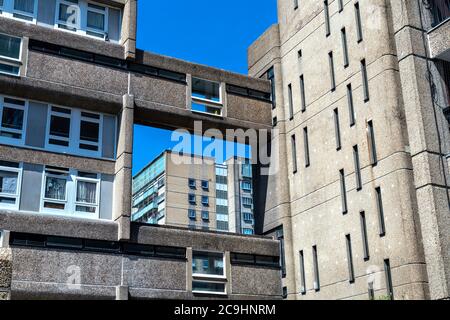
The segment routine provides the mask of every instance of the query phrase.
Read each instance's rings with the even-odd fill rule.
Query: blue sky
[[[137,46],[141,49],[193,62],[207,65],[243,74],[247,74],[247,48],[271,25],[276,22],[276,0],[228,0],[224,1],[204,0],[140,0],[138,4],[138,29]],[[173,147],[176,143],[170,142],[171,132],[147,127],[135,126],[134,171],[135,173],[152,160],[164,150]]]

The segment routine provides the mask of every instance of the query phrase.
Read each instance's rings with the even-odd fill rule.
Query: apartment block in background
[[[153,125],[169,129],[181,128],[193,131],[194,121],[202,121],[204,128],[219,128],[224,133],[227,128],[270,128],[270,84],[265,81],[149,53],[136,48],[137,0],[0,0],[0,299],[195,299],[208,297],[223,298],[281,298],[278,242],[266,237],[246,236],[132,222],[132,169],[134,124]],[[177,224],[189,223],[189,182],[179,178],[175,168],[154,165],[146,174],[162,178],[153,185],[136,187],[149,195],[145,203],[139,203],[138,214],[148,207],[141,217]],[[201,170],[191,173],[196,182],[196,219],[200,226],[215,226],[214,165],[205,172]],[[164,208],[171,198],[184,202],[180,208]],[[171,210],[183,212],[181,217],[169,215]],[[208,211],[209,221],[202,219],[201,211]],[[204,180],[209,182],[209,191],[200,183]]]
[[[449,113],[450,4],[448,0],[421,1],[399,0],[302,1],[278,0],[278,23],[269,28],[249,49],[249,75],[272,81],[272,116],[275,129],[273,139],[277,142],[278,174],[267,179],[267,186],[262,187],[263,233],[282,239],[285,276],[283,283],[285,298],[297,299],[448,299],[450,295],[450,189],[449,155],[450,151]]]

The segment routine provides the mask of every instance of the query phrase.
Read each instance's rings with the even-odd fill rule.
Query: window
[[[320,291],[320,281],[319,272],[318,259],[317,246],[313,246],[312,251],[313,256],[314,274],[314,289],[316,292]]]
[[[54,106],[50,106],[48,120],[47,128],[46,148],[52,151],[76,154],[87,156],[98,157],[102,157],[102,149],[103,115],[96,113],[87,112],[80,110]]]
[[[289,112],[289,119],[292,120],[293,120],[294,116],[293,103],[293,99],[292,86],[290,83],[288,86],[288,94]]]
[[[244,212],[243,215],[243,219],[244,221],[249,223],[253,223],[253,219],[254,217],[252,213],[250,213]]]
[[[343,11],[344,7],[343,0],[338,0],[338,11],[341,12]]]
[[[360,9],[359,2],[358,2],[354,4],[355,10],[356,27],[357,31],[357,39],[358,43],[362,41],[363,40],[363,36],[362,25]]]
[[[252,178],[252,165],[249,163],[245,163],[243,164],[242,165],[242,176],[245,178]]]
[[[355,117],[356,119],[355,113],[353,99],[352,87],[351,84],[348,84],[347,87],[347,97],[349,112],[349,119],[350,127],[354,126],[355,124]]]
[[[362,188],[362,184],[361,171],[359,155],[358,147],[357,145],[353,147],[353,152],[355,171],[356,183],[356,187],[357,191],[360,191]]]
[[[196,180],[194,179],[189,179],[188,182],[189,188],[194,189],[196,189]]]
[[[305,161],[305,167],[309,167],[310,165],[310,158],[309,141],[308,129],[306,126],[303,131],[304,135],[304,143]]]
[[[189,194],[188,196],[188,200],[190,204],[195,205],[196,203],[196,198],[195,194]]]
[[[209,221],[209,212],[207,211],[202,211],[202,220],[207,221]]]
[[[242,200],[243,206],[248,207],[252,207],[253,203],[252,198],[246,197],[242,197]]]
[[[36,16],[37,6],[37,1],[35,0],[14,0],[13,5],[13,17],[29,21],[34,21]]]
[[[374,126],[372,121],[368,121],[368,129],[367,127],[368,133],[368,138],[369,150],[370,162],[372,166],[375,166],[376,165],[378,161],[377,156],[376,143],[375,139]]]
[[[329,5],[327,0],[325,0],[324,3],[324,8],[325,24],[326,36],[328,37],[331,33],[330,22],[329,9]]]
[[[267,81],[268,79],[271,83],[271,95],[272,105],[272,109],[276,108],[276,84],[275,79],[274,68],[272,67],[268,70],[267,75]]]
[[[333,52],[329,52],[329,63],[330,73],[331,87],[331,91],[335,91],[336,89],[336,83],[335,76],[334,63]]]
[[[382,196],[382,192],[380,187],[377,187],[375,190],[376,200],[377,204],[377,208],[379,224],[379,235],[382,237],[386,235],[386,230],[385,226],[384,213],[383,203]]]
[[[351,236],[350,235],[346,235],[346,239],[347,257],[348,266],[349,276],[349,281],[350,283],[354,283],[355,281],[355,277],[353,261],[352,248],[351,240]]]
[[[9,35],[0,34],[0,73],[3,74],[18,76],[20,75],[22,43],[22,39],[20,38],[8,36]]]
[[[19,210],[20,193],[21,189],[22,169],[21,165],[18,163],[14,163],[10,162],[0,161],[0,208],[10,209],[15,210]]]
[[[339,112],[337,108],[335,109],[334,110],[334,118],[335,128],[335,132],[336,148],[338,151],[341,150],[342,145],[341,142],[340,124],[339,117]]]
[[[208,191],[209,189],[209,181],[204,180],[201,182],[202,188],[203,190]]]
[[[298,8],[298,0],[294,0],[294,10],[297,10]]]
[[[306,286],[306,279],[305,268],[304,253],[302,249],[299,254],[300,260],[300,276],[301,286],[300,291],[302,295],[305,295],[307,293]]]
[[[436,27],[437,26],[442,22],[447,20],[450,16],[450,1],[448,0],[431,0],[433,1],[429,1],[428,5],[426,8],[430,10],[433,19],[432,23],[432,27]]]
[[[20,145],[24,143],[25,133],[24,123],[26,123],[26,103],[25,101],[7,98],[0,98],[0,141],[10,144],[18,144]]]
[[[194,293],[201,294],[226,294],[226,278],[224,258],[223,253],[199,252],[194,250],[192,258],[192,266],[193,278],[192,289]]]
[[[243,233],[245,235],[254,235],[254,230],[250,228],[243,228],[242,234]]]
[[[301,98],[302,112],[305,112],[306,110],[306,101],[305,90],[304,75],[301,75],[300,78],[300,90]]]
[[[252,190],[252,183],[249,181],[242,181],[241,185],[243,190],[247,192],[251,192]]]
[[[347,37],[345,28],[341,29],[341,38],[343,50],[344,64],[344,68],[348,67],[349,63],[348,48],[347,41]]]
[[[69,214],[86,218],[99,218],[100,179],[98,174],[47,166],[44,171],[43,187],[41,205],[41,211],[45,213],[58,214]]]
[[[361,62],[361,66],[362,80],[364,96],[364,102],[368,102],[370,100],[369,89],[368,77],[367,70],[366,61],[364,58]]]
[[[202,196],[202,204],[205,206],[209,206],[209,197],[207,196]]]
[[[364,260],[367,261],[370,259],[369,246],[368,242],[367,225],[365,213],[363,210],[360,214],[361,231],[363,244],[363,248]]]
[[[86,33],[91,36],[98,37],[104,39],[106,34],[106,14],[107,8],[96,4],[88,3],[87,14],[87,28]]]
[[[393,287],[391,270],[390,261],[389,259],[386,259],[384,262],[385,277],[386,283],[387,293],[391,300],[394,300],[394,294]]]
[[[282,271],[282,278],[285,278],[287,274],[286,273],[286,262],[285,249],[284,232],[283,225],[276,230],[276,237],[279,242],[279,248],[281,256],[280,262],[280,266]]]
[[[194,220],[196,220],[196,210],[192,209],[189,209],[188,211],[188,215],[189,219]]]
[[[293,168],[293,173],[296,174],[298,170],[297,158],[296,143],[296,137],[297,136],[293,135],[291,137],[292,158]]]
[[[340,178],[341,194],[342,210],[343,214],[347,214],[348,213],[347,200],[346,190],[345,175],[344,169],[340,170]]]
[[[192,110],[198,112],[206,113],[215,115],[220,116],[222,115],[222,108],[221,87],[220,83],[201,79],[192,77]]]
[[[59,0],[57,6],[58,10],[57,19],[57,25],[59,28],[68,30],[77,32],[77,30],[81,29],[81,11],[78,5],[78,0]]]
[[[272,127],[275,128],[277,126],[278,122],[276,115],[274,118],[273,116],[272,123]]]

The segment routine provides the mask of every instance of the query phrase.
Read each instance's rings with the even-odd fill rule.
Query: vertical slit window
[[[368,139],[370,158],[370,162],[372,166],[375,166],[376,165],[378,161],[377,156],[376,143],[375,139],[374,126],[372,121],[368,121]]]
[[[294,10],[297,10],[298,8],[298,0],[294,0]]]
[[[276,87],[275,78],[274,69],[273,67],[269,69],[267,73],[267,78],[271,83],[271,95],[272,105],[272,109],[275,109],[276,107]]]
[[[331,91],[335,91],[336,87],[335,72],[334,67],[334,63],[333,52],[329,52],[329,59],[330,77],[331,87]]]
[[[329,9],[329,5],[327,0],[325,0],[324,3],[324,8],[325,24],[326,36],[328,37],[331,33],[330,20]]]
[[[354,283],[355,281],[355,277],[353,261],[352,246],[351,241],[351,237],[350,235],[346,235],[346,239],[347,257],[348,267],[349,277],[349,281],[350,283]]]
[[[394,294],[393,287],[391,270],[390,261],[391,260],[387,259],[384,262],[384,266],[386,283],[387,293],[391,300],[394,300]]]
[[[370,259],[369,245],[368,242],[367,225],[365,213],[363,210],[360,214],[361,232],[362,236],[363,248],[364,260],[367,261]]]
[[[378,215],[379,223],[379,234],[381,237],[385,236],[386,232],[384,216],[384,212],[382,196],[382,192],[380,187],[379,187],[375,189],[377,206]]]
[[[289,110],[289,117],[291,121],[294,117],[293,104],[293,100],[292,85],[290,84],[289,83],[288,88]]]
[[[363,35],[362,24],[360,8],[359,3],[358,1],[354,6],[355,6],[355,15],[356,23],[357,35],[357,39],[358,43],[362,41],[363,39]]]
[[[338,11],[341,12],[343,11],[344,7],[343,0],[338,0]]]
[[[350,126],[356,125],[355,124],[355,117],[356,119],[355,113],[353,99],[352,87],[351,84],[348,84],[347,87],[347,96],[349,112],[349,120]]]
[[[355,169],[356,187],[356,188],[359,192],[362,188],[362,184],[361,171],[359,155],[358,147],[356,144],[353,148],[354,163]]]
[[[301,286],[301,294],[304,295],[305,295],[307,291],[306,288],[306,278],[305,269],[304,254],[303,250],[299,252],[300,262],[300,268]]]
[[[366,61],[364,58],[361,62],[361,66],[362,82],[364,98],[364,102],[368,102],[370,99],[369,90],[369,86],[367,70]]]
[[[319,272],[318,259],[317,246],[313,246],[312,251],[313,257],[314,275],[314,289],[316,292],[320,291],[320,279]]]
[[[296,137],[297,136],[293,135],[291,137],[292,154],[293,172],[294,174],[297,173],[298,168],[297,161],[297,156],[296,141]]]
[[[301,107],[302,112],[305,112],[306,110],[306,101],[305,90],[304,75],[301,75],[300,78],[300,85],[301,103]]]
[[[339,112],[337,108],[335,109],[334,110],[334,116],[335,130],[336,148],[337,150],[341,150],[342,147],[341,140],[340,125]]]
[[[308,129],[306,126],[304,129],[304,143],[305,161],[305,166],[308,167],[310,166],[310,155],[309,138]]]
[[[340,180],[341,196],[342,208],[342,212],[343,214],[347,214],[348,213],[347,196],[346,191],[345,172],[343,168],[341,171],[340,169]]]
[[[348,67],[349,63],[348,48],[347,41],[347,37],[345,28],[344,27],[341,31],[341,37],[343,52],[344,63],[344,67]]]

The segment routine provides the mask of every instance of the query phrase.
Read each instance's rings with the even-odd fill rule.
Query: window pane
[[[16,194],[18,179],[18,174],[19,173],[0,170],[0,193],[12,194]]]
[[[45,196],[45,198],[49,199],[60,200],[65,200],[66,188],[66,184],[67,180],[64,178],[46,177]]]
[[[223,283],[202,282],[200,282],[202,281],[193,281],[193,291],[209,292],[224,293],[225,291],[225,284]]]
[[[5,73],[14,75],[18,75],[19,73],[19,67],[0,63],[0,73]]]
[[[4,6],[3,5],[3,0],[0,0],[0,7]]]
[[[218,83],[200,79],[193,78],[192,81],[192,96],[194,97],[220,102],[220,84]]]
[[[56,136],[67,138],[69,138],[70,128],[70,118],[61,117],[52,115],[51,117],[50,130],[50,134]]]
[[[105,18],[104,14],[88,11],[87,16],[87,25],[89,28],[93,28],[99,30],[104,31],[105,22]]]
[[[1,124],[3,128],[7,128],[11,129],[22,130],[23,122],[24,111],[22,110],[6,107],[4,107],[3,110],[2,118],[2,122]]]
[[[194,252],[193,257],[193,273],[196,274],[214,275],[223,276],[224,274],[223,254],[217,253],[199,253]]]
[[[14,0],[14,10],[16,10],[29,13],[32,14],[34,13],[34,1],[36,0]]]
[[[81,121],[80,134],[80,140],[82,140],[94,142],[98,142],[99,140],[99,125],[100,124],[91,122]]]
[[[0,56],[2,56],[14,59],[19,59],[20,57],[20,52],[21,40],[20,38],[10,37],[9,36],[0,34]]]
[[[81,181],[77,181],[77,202],[79,202],[91,204],[96,204],[96,197],[97,183]]]

